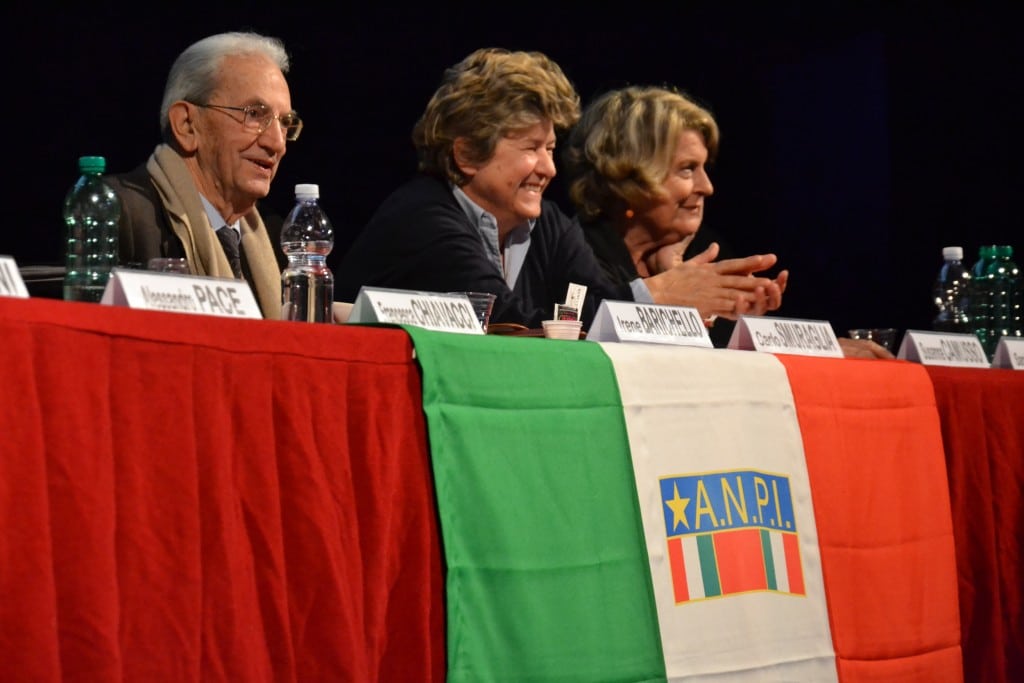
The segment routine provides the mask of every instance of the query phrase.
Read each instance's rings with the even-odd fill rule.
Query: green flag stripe
[[[778,590],[778,586],[772,549],[771,544],[771,537],[767,530],[762,529],[760,532],[761,542],[767,578],[767,586],[769,590]]]
[[[424,400],[447,568],[448,681],[522,681],[665,680],[664,662],[622,408],[612,366],[597,344],[525,338],[479,337],[408,328],[422,369]]]
[[[712,535],[708,534],[704,534],[697,536],[698,555],[699,554],[702,579],[704,586],[705,596],[710,597],[721,595],[721,589]]]

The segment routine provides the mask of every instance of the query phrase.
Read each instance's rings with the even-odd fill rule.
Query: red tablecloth
[[[445,676],[442,567],[417,370],[405,332],[154,313],[53,301],[0,299],[0,677],[5,681],[441,681]]]
[[[1024,498],[1024,371],[928,367],[939,409],[946,456],[956,546],[963,655],[966,680],[981,683],[1018,683],[1024,680]]]
[[[0,680],[195,681],[442,681],[445,676],[443,569],[422,409],[420,380],[409,340],[403,331],[153,313],[55,301],[0,299]],[[930,368],[945,451],[957,562],[964,672],[966,681],[1024,681],[1024,372]],[[870,366],[884,387],[889,362]]]

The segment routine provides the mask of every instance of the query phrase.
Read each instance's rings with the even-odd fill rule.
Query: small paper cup
[[[541,322],[546,337],[550,339],[578,340],[582,326],[581,321],[559,320],[546,320]]]

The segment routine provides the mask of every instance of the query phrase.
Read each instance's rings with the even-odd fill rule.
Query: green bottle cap
[[[104,173],[106,164],[104,156],[80,156],[78,162],[79,170],[83,173]]]

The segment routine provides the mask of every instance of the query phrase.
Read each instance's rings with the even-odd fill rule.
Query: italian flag
[[[423,372],[423,391],[446,562],[449,681],[962,681],[952,529],[937,412],[927,374],[914,364],[882,361],[817,359],[709,349],[456,335],[409,328]],[[883,399],[871,388],[895,380]]]

